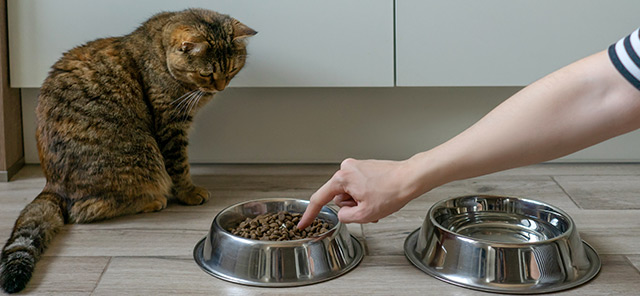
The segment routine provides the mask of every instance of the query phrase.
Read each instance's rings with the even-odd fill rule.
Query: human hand
[[[380,219],[394,213],[416,196],[416,187],[413,181],[416,177],[409,172],[406,161],[364,160],[346,159],[341,164],[341,168],[331,178],[311,196],[310,201],[297,227],[302,229],[310,225],[323,207],[332,200],[340,207],[338,214],[339,220],[344,223],[363,223],[376,222]]]

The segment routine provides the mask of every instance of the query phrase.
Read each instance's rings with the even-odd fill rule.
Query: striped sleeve
[[[633,85],[640,90],[640,28],[609,47],[608,53],[613,64],[620,73]]]

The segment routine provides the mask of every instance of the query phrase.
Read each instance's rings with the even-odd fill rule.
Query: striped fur
[[[23,289],[31,277],[36,262],[40,257],[48,243],[57,231],[64,225],[65,219],[64,217],[66,204],[65,200],[60,196],[54,193],[46,192],[42,192],[28,205],[22,211],[14,226],[13,231],[2,251],[2,256],[0,260],[0,282],[5,291],[11,293],[19,291]]]
[[[231,17],[207,10],[191,9],[179,12],[166,12],[155,15],[129,35],[95,40],[66,52],[54,65],[40,90],[37,109],[37,142],[40,159],[47,181],[43,192],[22,211],[2,252],[0,282],[6,292],[22,291],[29,280],[38,259],[57,230],[67,223],[86,223],[123,215],[162,210],[167,204],[167,199],[173,197],[186,204],[198,205],[207,201],[210,195],[206,189],[194,185],[191,180],[187,155],[188,133],[195,112],[217,92],[222,90],[244,65],[246,54],[244,39],[257,33]]]

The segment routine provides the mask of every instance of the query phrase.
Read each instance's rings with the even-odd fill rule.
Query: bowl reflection
[[[309,201],[294,199],[264,199],[245,202],[230,206],[216,215],[207,236],[197,244],[194,250],[194,257],[198,265],[209,274],[224,280],[245,285],[277,287],[306,285],[328,280],[339,276],[354,268],[363,259],[363,250],[359,241],[350,235],[346,226],[338,221],[336,211],[328,207],[324,207],[317,217],[335,226],[328,231],[315,237],[285,241],[264,241],[245,238],[231,234],[227,229],[234,227],[247,218],[253,218],[262,214],[285,211],[291,213],[303,213]]]
[[[572,219],[560,209],[538,201],[513,197],[480,195],[458,197],[438,202],[429,211],[421,227],[412,233],[405,242],[405,255],[417,267],[428,274],[447,282],[469,288],[490,292],[520,294],[543,293],[567,289],[582,284],[594,277],[599,271],[600,261],[596,252],[579,238],[579,234]]]

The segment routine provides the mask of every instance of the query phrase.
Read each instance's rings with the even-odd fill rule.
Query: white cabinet
[[[19,88],[36,88],[40,86],[51,66],[66,50],[96,38],[121,35],[131,32],[142,22],[157,12],[180,10],[191,7],[208,8],[234,17],[260,32],[249,40],[249,58],[247,66],[232,82],[231,86],[259,87],[394,86],[393,37],[393,0],[334,0],[312,1],[284,0],[185,0],[181,1],[161,0],[8,0],[8,8],[11,86]]]
[[[604,49],[639,26],[640,0],[350,0],[299,1],[295,0],[61,0],[8,0],[11,87],[39,87],[50,67],[64,51],[93,39],[129,33],[156,12],[181,10],[190,7],[202,7],[232,15],[260,32],[249,41],[249,58],[247,66],[232,82],[231,86],[254,87],[348,87],[397,86],[522,86],[580,58]]]
[[[630,33],[640,25],[640,1],[635,0],[436,0],[396,0],[396,86],[520,86],[528,84],[550,72],[587,55],[603,50],[620,38]]]

